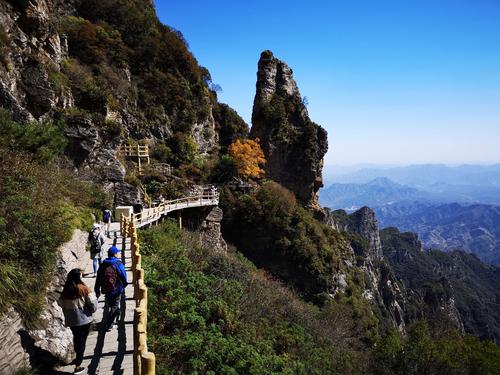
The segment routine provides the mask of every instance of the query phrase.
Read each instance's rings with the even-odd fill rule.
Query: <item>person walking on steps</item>
[[[89,333],[90,325],[93,320],[92,315],[97,309],[97,300],[91,290],[82,280],[82,270],[77,268],[71,270],[68,274],[62,293],[58,302],[62,308],[65,319],[65,325],[69,327],[73,334],[73,343],[76,356],[74,363],[75,367],[74,374],[81,374],[86,370],[82,365],[87,338]]]
[[[93,266],[94,278],[96,275],[98,268],[101,264],[103,256],[102,257],[102,252],[105,239],[101,231],[101,226],[96,223],[93,227],[89,234],[88,239],[89,244],[90,242],[90,257],[93,261]]]
[[[103,210],[103,221],[105,230],[105,234],[109,239],[110,237],[110,233],[111,215],[111,211],[107,208]]]
[[[120,303],[122,294],[127,284],[127,276],[124,266],[120,260],[121,252],[117,247],[113,246],[108,249],[108,258],[104,260],[98,271],[95,286],[95,292],[98,298],[102,292],[105,296],[105,300],[108,311],[108,315],[106,321],[103,320],[106,330],[109,331],[117,326],[118,321],[120,317]]]

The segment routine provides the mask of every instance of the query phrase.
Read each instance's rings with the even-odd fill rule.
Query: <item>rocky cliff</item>
[[[45,307],[36,322],[27,326],[14,309],[10,308],[6,314],[0,317],[0,374],[12,374],[20,368],[36,364],[36,367],[49,373],[54,365],[59,362],[70,363],[74,356],[73,345],[72,341],[73,337],[71,330],[64,325],[64,319],[62,311],[57,302],[68,272],[74,268],[82,268],[88,260],[88,254],[86,250],[87,233],[76,229],[70,241],[60,247],[56,271],[47,291]]]
[[[251,135],[259,139],[267,161],[266,172],[267,177],[281,184],[293,192],[301,203],[318,209],[317,192],[323,186],[322,177],[323,158],[327,150],[327,134],[325,130],[310,120],[307,110],[293,76],[292,69],[284,62],[274,57],[270,51],[264,51],[261,55],[258,65],[256,92],[253,108]]]
[[[463,331],[463,317],[457,307],[457,299],[461,299],[454,289],[455,282],[462,283],[459,279],[450,278],[444,268],[438,264],[440,258],[446,265],[449,261],[442,259],[448,255],[440,252],[433,254],[438,258],[434,261],[432,254],[422,251],[422,245],[417,235],[411,232],[401,233],[395,228],[387,228],[381,231],[381,237],[383,252],[394,273],[406,290],[407,302],[405,306],[405,320],[410,321],[424,318],[440,330],[450,328],[458,329]]]
[[[69,141],[67,154],[79,175],[102,183],[114,197],[117,204],[140,204],[140,191],[125,181],[126,170],[122,159],[117,156],[117,152],[126,139],[142,140],[153,146],[158,143],[166,144],[174,151],[190,144],[196,154],[204,155],[218,147],[219,132],[227,138],[226,116],[218,116],[218,122],[213,117],[221,112],[208,70],[200,66],[188,50],[181,33],[159,23],[151,1],[145,0],[132,2],[116,0],[96,1],[68,1],[50,0],[18,1],[10,0],[0,2],[0,106],[10,111],[16,121],[25,122],[36,120],[57,121],[62,125]],[[172,162],[185,162],[181,156]]]
[[[400,331],[404,333],[406,324],[403,310],[406,302],[405,291],[384,258],[380,239],[378,222],[372,209],[364,207],[349,215],[342,210],[332,212],[327,209],[326,222],[338,231],[347,233],[356,256],[356,265],[363,270],[365,277],[365,289],[362,295],[370,301],[382,324],[389,321]]]

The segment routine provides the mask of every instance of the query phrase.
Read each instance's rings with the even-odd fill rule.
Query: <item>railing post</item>
[[[141,355],[141,374],[144,375],[155,375],[155,356],[154,354],[150,352],[146,352]]]
[[[140,323],[141,315],[145,313],[143,309],[139,308],[134,308],[134,333],[133,337],[134,343],[134,356],[133,360],[134,366],[134,374],[141,374],[141,353],[143,349],[141,345],[142,344],[141,336],[146,335],[146,327]]]

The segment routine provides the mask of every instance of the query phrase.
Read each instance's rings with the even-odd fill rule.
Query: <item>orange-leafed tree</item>
[[[229,146],[229,152],[234,162],[238,175],[246,179],[253,178],[261,178],[265,171],[261,168],[266,162],[264,155],[259,143],[259,139],[254,140],[248,139],[244,139],[242,140],[238,139]]]

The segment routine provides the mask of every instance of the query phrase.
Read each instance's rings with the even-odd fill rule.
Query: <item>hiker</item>
[[[105,234],[109,239],[110,237],[110,231],[111,215],[111,211],[108,209],[104,209],[103,212],[103,221],[105,229]]]
[[[105,300],[108,311],[108,316],[106,321],[104,322],[106,330],[109,331],[117,326],[118,321],[120,317],[120,304],[121,296],[127,284],[127,278],[124,266],[120,260],[121,252],[117,247],[113,246],[108,249],[108,258],[104,260],[98,271],[95,286],[95,292],[98,298],[102,292],[105,296]]]
[[[90,325],[93,320],[92,315],[97,309],[97,300],[91,290],[82,280],[82,269],[75,268],[69,272],[62,292],[58,302],[62,308],[65,319],[65,325],[69,327],[73,334],[73,344],[76,357],[73,363],[75,364],[74,374],[80,374],[84,372],[85,368],[81,366],[83,359],[87,338],[89,333]]]
[[[95,222],[92,229],[89,234],[88,239],[89,244],[90,242],[90,257],[93,261],[93,266],[94,276],[95,278],[98,268],[101,264],[102,260],[102,251],[105,239],[101,231],[101,226]]]

